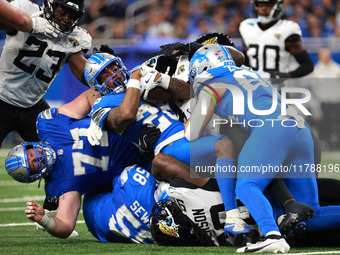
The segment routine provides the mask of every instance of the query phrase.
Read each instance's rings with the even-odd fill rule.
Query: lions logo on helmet
[[[190,64],[190,75],[191,83],[200,73],[222,65],[236,65],[231,56],[226,46],[215,44],[207,44],[202,47],[198,50],[195,53],[191,59]]]
[[[59,31],[65,34],[69,34],[73,31],[84,11],[84,0],[45,0],[43,5],[43,9],[46,19]],[[58,12],[58,8],[65,8],[69,13],[70,18],[65,18],[63,22],[59,22],[64,19],[59,20],[55,17],[55,13]]]
[[[8,174],[14,179],[20,182],[26,183],[30,183],[35,181],[41,178],[47,177],[50,173],[53,167],[53,165],[56,159],[56,154],[47,142],[27,142],[19,144],[15,147],[9,152],[7,157],[5,161],[5,167]],[[36,157],[37,169],[32,169],[30,168],[27,154],[27,150],[33,148]]]
[[[130,77],[130,73],[120,58],[111,54],[101,52],[103,53],[96,53],[91,56],[87,61],[85,65],[84,74],[85,79],[89,86],[93,87],[97,90],[103,95],[111,93],[124,93],[126,90],[126,85]],[[111,64],[118,67],[118,71],[114,73],[114,74],[103,83],[100,82],[98,78],[102,71]],[[116,87],[111,89],[107,84],[111,79]],[[124,78],[119,78],[115,80],[114,77],[120,72],[123,74]]]

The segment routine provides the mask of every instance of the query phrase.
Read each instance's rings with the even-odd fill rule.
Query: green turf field
[[[88,232],[81,213],[80,214],[76,228],[80,237],[65,239],[59,239],[51,236],[47,233],[36,229],[32,222],[25,217],[24,210],[26,202],[33,198],[37,203],[42,203],[44,196],[43,184],[38,190],[38,183],[26,184],[19,183],[11,179],[6,172],[4,166],[4,159],[8,152],[8,149],[0,149],[0,254],[12,255],[27,254],[46,254],[50,255],[71,254],[96,254],[100,255],[109,254],[190,254],[232,254],[236,253],[236,248],[224,247],[163,247],[156,245],[120,244],[104,244],[99,242]],[[319,248],[297,249],[291,249],[290,253],[309,254],[340,254],[340,242],[338,248]],[[340,153],[324,153],[323,163],[328,164],[336,164],[340,162]]]

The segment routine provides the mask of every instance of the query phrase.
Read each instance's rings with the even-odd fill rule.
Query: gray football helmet
[[[191,83],[195,78],[196,76],[205,71],[212,69],[221,65],[231,65],[235,66],[236,65],[232,58],[232,57],[227,48],[227,46],[216,44],[206,44],[198,50],[194,54],[190,61],[190,78]]]
[[[116,56],[106,53],[100,52],[102,53],[96,53],[91,56],[87,61],[85,65],[84,74],[86,81],[90,87],[94,87],[97,90],[103,95],[108,94],[113,92],[118,93],[122,93],[126,91],[126,85],[130,77],[130,73],[120,58]],[[104,83],[99,82],[98,78],[100,74],[105,68],[110,65],[116,65],[119,70],[114,74]],[[114,78],[120,71],[126,79],[124,80],[119,78],[115,80]],[[110,88],[107,84],[111,79],[116,86],[115,88]]]
[[[47,177],[50,173],[53,167],[53,165],[56,159],[56,155],[54,151],[47,142],[25,142],[16,146],[9,152],[7,157],[5,161],[5,167],[7,172],[11,177],[17,181],[24,183],[30,183],[35,181],[41,178]],[[37,173],[30,168],[27,154],[27,150],[33,148],[36,158],[37,168],[38,166]]]

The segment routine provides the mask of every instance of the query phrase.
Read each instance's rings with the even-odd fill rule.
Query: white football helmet
[[[227,48],[227,46],[216,44],[207,44],[197,50],[191,59],[190,64],[190,83],[194,80],[196,76],[204,71],[223,65],[231,65],[235,66],[236,65],[232,58],[232,57]]]
[[[16,146],[9,152],[7,157],[5,161],[5,167],[7,172],[11,177],[17,181],[24,183],[30,183],[35,181],[41,178],[47,177],[50,173],[53,167],[53,165],[56,159],[56,155],[54,151],[47,142],[25,142]],[[32,173],[28,161],[27,150],[33,148],[35,153],[38,169],[36,173]]]
[[[90,87],[94,87],[97,90],[103,95],[108,94],[113,92],[118,93],[124,93],[126,90],[126,85],[130,77],[130,73],[120,58],[116,56],[112,55],[108,53],[95,53],[87,60],[84,71],[84,75],[87,82]],[[102,84],[98,81],[98,77],[103,70],[110,65],[115,65],[118,67],[118,71],[114,74]],[[115,88],[110,88],[107,84],[111,79],[116,86]],[[126,79],[120,78],[113,79],[120,71]]]

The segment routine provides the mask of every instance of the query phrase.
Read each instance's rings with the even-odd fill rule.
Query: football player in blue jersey
[[[91,147],[87,139],[87,130],[90,124],[90,117],[84,118],[91,108],[91,104],[99,95],[94,89],[90,89],[71,102],[58,108],[47,109],[38,116],[37,123],[37,129],[41,142],[25,142],[13,148],[9,153],[5,162],[7,173],[19,182],[29,183],[45,178],[45,190],[47,198],[51,201],[59,202],[56,216],[52,217],[49,213],[45,213],[42,206],[33,201],[27,202],[25,213],[28,218],[44,227],[51,235],[62,238],[67,238],[74,229],[81,204],[81,197],[84,193],[101,186],[111,184],[112,179],[120,174],[126,167],[137,163],[149,169],[149,164],[135,146],[121,136],[104,131],[100,144]]]
[[[224,211],[223,203],[218,190],[208,190],[208,184],[201,187],[188,183],[181,179],[173,180],[170,185],[164,182],[158,183],[148,171],[138,165],[134,165],[125,169],[120,175],[113,180],[111,189],[97,189],[85,194],[83,202],[83,212],[85,221],[90,233],[102,242],[130,242],[142,244],[149,244],[155,241],[161,245],[184,246],[202,246],[225,245],[225,241],[223,230],[223,224],[219,223],[218,215]],[[160,205],[166,203],[167,209],[162,213],[158,210]],[[168,191],[174,200],[169,201]],[[198,210],[200,218],[196,216]],[[151,238],[150,229],[153,234]],[[179,182],[180,186],[175,185]]]
[[[238,165],[236,193],[255,219],[266,238],[263,242],[246,246],[238,250],[238,252],[289,252],[289,246],[281,236],[272,214],[272,207],[263,192],[277,172],[273,171],[267,172],[263,171],[255,172],[246,170],[254,166],[260,168],[264,165],[270,165],[280,167],[289,165],[304,168],[299,173],[279,171],[281,175],[288,178],[286,182],[289,189],[297,200],[311,205],[315,210],[316,216],[307,223],[307,230],[319,230],[325,228],[340,228],[340,222],[334,216],[340,213],[338,206],[320,207],[318,200],[317,186],[314,173],[306,168],[308,164],[312,165],[314,161],[314,155],[312,137],[308,126],[301,117],[291,108],[287,108],[287,114],[281,114],[280,96],[273,89],[270,84],[266,83],[257,73],[237,67],[232,59],[228,49],[224,46],[214,44],[201,47],[193,56],[190,63],[190,75],[193,82],[193,89],[198,97],[198,101],[186,126],[185,134],[188,139],[194,140],[200,137],[205,124],[211,117],[213,112],[227,119],[228,115],[234,115],[238,118],[234,124],[239,125],[250,135],[242,149],[238,158]],[[202,87],[215,94],[210,97],[209,93],[202,93]],[[213,98],[222,100],[219,104],[214,105]],[[269,113],[262,114],[264,109]],[[201,110],[205,106],[208,111]]]
[[[118,177],[113,179],[111,188],[104,188],[93,190],[85,194],[83,201],[83,213],[86,224],[91,234],[102,242],[118,242],[123,243],[127,242],[142,243],[153,243],[149,226],[149,220],[154,204],[156,203],[155,194],[157,188],[156,181],[152,176],[149,171],[137,165],[126,168]]]
[[[188,165],[193,167],[198,166],[214,166],[217,168],[235,168],[232,146],[229,139],[221,135],[203,137],[199,140],[190,143],[184,136],[184,125],[179,121],[177,116],[173,113],[168,104],[163,104],[158,106],[150,104],[141,99],[140,83],[147,83],[151,88],[157,85],[171,91],[176,95],[182,98],[189,98],[189,95],[179,94],[172,85],[169,75],[153,72],[144,72],[143,66],[132,73],[129,81],[124,83],[118,84],[114,79],[118,73],[115,69],[116,63],[120,59],[112,55],[103,53],[91,56],[86,65],[84,73],[89,85],[97,87],[101,91],[110,93],[97,100],[93,106],[91,112],[92,123],[89,129],[88,134],[89,141],[93,144],[97,144],[100,140],[101,135],[100,130],[104,129],[115,132],[124,136],[131,140],[134,144],[138,144],[138,137],[144,124],[157,127],[161,130],[160,136],[153,145],[153,150],[155,155],[160,153],[171,155]],[[234,221],[229,223],[230,230],[233,234],[238,235],[246,234],[255,235],[253,230],[244,222],[239,217],[234,189],[235,183],[233,178],[220,179],[224,181],[228,179],[228,185],[224,186],[223,194],[226,209]],[[170,173],[170,176],[161,176],[171,178],[182,178],[189,181],[193,181],[190,171],[183,169],[174,173]],[[185,84],[181,86],[189,86]]]

